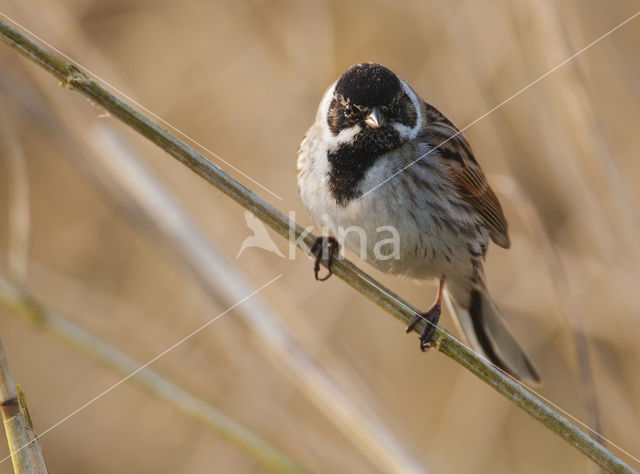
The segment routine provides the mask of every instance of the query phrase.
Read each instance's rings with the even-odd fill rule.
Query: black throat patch
[[[330,165],[329,176],[329,186],[331,194],[339,205],[346,206],[350,200],[359,198],[366,190],[362,190],[360,186],[365,174],[376,162],[382,155],[401,146],[406,142],[395,129],[386,127],[375,131],[364,130],[357,134],[352,141],[342,145],[334,151],[328,153],[328,160]]]

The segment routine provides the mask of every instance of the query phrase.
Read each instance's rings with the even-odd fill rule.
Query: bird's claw
[[[420,321],[424,320],[425,324],[420,333],[419,339],[420,341],[420,350],[424,352],[433,345],[433,337],[437,329],[437,325],[441,312],[441,304],[445,280],[445,276],[443,275],[440,280],[437,298],[433,306],[427,312],[416,315],[409,324],[406,329],[407,333],[411,332]]]
[[[407,333],[411,332],[420,321],[424,320],[425,323],[423,329],[421,330],[419,338],[420,342],[420,350],[424,352],[433,345],[432,339],[436,331],[441,311],[441,303],[437,301],[432,308],[427,312],[416,315],[409,324],[406,329]]]
[[[334,237],[318,237],[312,246],[310,250],[315,257],[314,268],[315,279],[319,281],[326,281],[332,274],[331,266],[333,255],[339,251],[339,244]],[[324,256],[327,263],[328,275],[319,278],[320,264]]]

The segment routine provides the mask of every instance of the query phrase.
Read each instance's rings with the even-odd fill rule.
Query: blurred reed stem
[[[5,109],[4,103],[0,102],[0,146],[7,165],[9,205],[8,214],[8,270],[9,278],[13,284],[22,287],[26,286],[27,280],[30,226],[29,211],[29,187],[26,161],[20,144],[13,129],[10,115]]]
[[[28,414],[24,394],[21,389],[19,395],[10,372],[7,357],[1,341],[0,342],[0,406],[14,471],[17,474],[46,474],[47,470],[39,444],[33,434],[31,418],[23,416],[23,413]]]
[[[74,346],[87,353],[105,365],[129,377],[154,394],[167,400],[191,416],[206,424],[271,471],[281,473],[300,473],[306,471],[295,463],[279,450],[257,435],[211,405],[181,388],[154,371],[147,368],[140,370],[143,365],[61,315],[42,306],[39,302],[23,291],[0,279],[0,304],[17,313],[31,323],[44,328]],[[24,446],[30,442],[26,437],[17,447]]]
[[[51,73],[64,85],[81,93],[161,148],[257,216],[276,231],[307,253],[316,238],[273,206],[248,189],[190,147],[101,86],[76,66],[53,54],[0,20],[0,37],[8,44]],[[600,445],[558,413],[550,408],[525,388],[483,360],[440,327],[435,340],[435,348],[465,367],[525,411],[604,468],[612,472],[634,472],[629,466],[604,447]],[[340,259],[332,264],[333,273],[407,325],[419,311],[382,286],[346,259]],[[415,330],[420,332],[424,324],[418,324]]]

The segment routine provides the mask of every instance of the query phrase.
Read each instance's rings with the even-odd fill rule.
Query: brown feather
[[[434,107],[425,102],[426,114],[426,125],[423,134],[425,139],[436,148],[442,157],[449,165],[452,182],[459,192],[460,197],[476,212],[489,231],[491,239],[498,245],[505,248],[509,248],[508,226],[500,204],[495,194],[489,185],[483,172],[476,160],[468,142],[451,121]]]

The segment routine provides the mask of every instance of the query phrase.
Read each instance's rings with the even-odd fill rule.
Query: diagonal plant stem
[[[516,208],[522,221],[526,223],[529,233],[533,236],[542,254],[548,270],[549,277],[553,282],[552,288],[556,294],[556,306],[561,316],[571,329],[580,383],[580,394],[589,415],[591,430],[590,436],[598,442],[604,442],[591,360],[590,352],[585,333],[584,323],[580,316],[582,314],[575,298],[572,293],[567,272],[559,253],[555,247],[543,224],[542,219],[525,190],[509,176],[496,176],[496,181],[502,185],[502,191],[508,193],[511,200],[516,203]]]
[[[210,404],[183,389],[150,368],[139,371],[142,364],[117,349],[58,313],[43,306],[26,292],[0,279],[0,305],[22,316],[25,320],[44,328],[74,346],[86,352],[102,363],[128,376],[133,373],[132,379],[151,392],[171,402],[183,411],[214,429],[222,436],[245,452],[268,470],[281,473],[300,473],[307,472],[275,447]],[[30,445],[30,440],[25,438],[24,442],[16,444],[13,451]]]
[[[47,129],[71,158],[124,214],[147,233],[162,241],[175,253],[177,259],[212,300],[228,306],[252,291],[252,287],[240,271],[202,232],[168,190],[143,163],[115,128],[115,123],[97,123],[90,134],[78,131],[76,126],[78,118],[74,108],[65,108],[58,90],[50,92],[45,87],[48,77],[36,77],[39,87],[25,93],[33,105],[17,98],[15,106],[32,107],[37,104],[38,111],[32,110],[31,114],[46,125]],[[354,397],[354,389],[350,384],[353,374],[346,380],[337,378],[311,355],[298,335],[281,322],[279,315],[257,294],[233,311],[243,318],[261,342],[262,353],[278,371],[290,380],[296,388],[339,429],[370,462],[385,472],[410,473],[425,473],[429,472],[377,413],[358,397]],[[10,91],[18,85],[15,77],[1,86]]]
[[[81,93],[157,145],[193,171],[253,213],[280,234],[308,253],[315,237],[264,200],[177,138],[102,87],[76,66],[52,53],[0,20],[0,38],[11,46],[55,76],[64,85]],[[595,441],[557,412],[553,410],[525,388],[485,361],[445,331],[439,328],[435,342],[436,349],[465,367],[518,406],[600,465],[611,472],[635,472],[624,462]],[[333,262],[332,272],[406,325],[419,311],[382,286],[346,259]],[[420,332],[425,323],[419,323],[414,330]]]
[[[129,211],[134,210],[136,216],[144,215],[156,233],[165,238],[205,291],[215,300],[229,304],[252,291],[250,284],[235,265],[230,261],[210,242],[191,219],[189,215],[124,143],[111,128],[103,126],[95,129],[90,137],[95,151],[93,161],[101,177],[112,182],[118,189],[118,195],[128,203]],[[278,370],[293,381],[299,390],[360,449],[362,453],[374,465],[387,472],[402,473],[424,473],[428,472],[395,436],[392,431],[364,404],[356,400],[305,350],[304,346],[260,297],[256,296],[238,308],[238,312],[265,345],[264,354]]]

